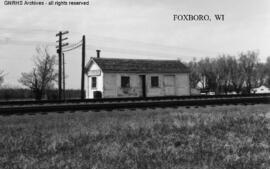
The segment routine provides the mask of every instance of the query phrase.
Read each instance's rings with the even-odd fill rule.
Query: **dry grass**
[[[241,169],[270,168],[270,116],[270,105],[250,105],[248,106],[226,106],[199,108],[177,108],[134,110],[87,112],[79,112],[59,114],[14,116],[0,117],[0,169],[13,169],[22,168],[29,169],[57,168],[70,169],[88,169],[155,169],[209,168],[218,169],[224,168],[235,169]]]

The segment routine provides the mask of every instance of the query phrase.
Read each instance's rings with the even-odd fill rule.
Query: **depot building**
[[[143,97],[166,96],[175,96],[190,95],[190,91],[189,72],[188,68],[178,60],[155,60],[133,59],[107,58],[100,58],[98,54],[98,57],[94,57],[90,59],[86,66],[86,88],[87,86],[86,94],[86,98],[107,98],[130,97]]]

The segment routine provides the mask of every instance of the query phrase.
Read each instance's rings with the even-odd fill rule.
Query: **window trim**
[[[160,86],[159,80],[159,76],[151,76],[151,79],[150,78],[151,82],[151,88],[159,88]],[[154,86],[153,83],[153,79],[152,81],[153,78],[157,78],[157,86]]]

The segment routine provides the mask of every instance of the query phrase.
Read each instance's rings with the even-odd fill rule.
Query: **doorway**
[[[169,76],[164,76],[164,81],[165,95],[168,96],[174,96],[175,94],[175,76],[173,75],[167,75]]]
[[[146,76],[144,75],[139,75],[140,77],[142,91],[141,95],[144,99],[146,96]]]

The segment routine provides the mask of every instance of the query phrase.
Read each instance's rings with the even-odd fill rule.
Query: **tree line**
[[[223,55],[213,58],[208,57],[198,60],[194,59],[186,64],[190,69],[190,83],[192,88],[201,88],[202,91],[214,92],[217,94],[226,94],[230,92],[243,93],[250,93],[253,91],[250,89],[258,87],[262,85],[270,86],[270,57],[268,57],[266,63],[259,62],[258,52],[254,51],[241,52],[238,56],[228,55]]]

